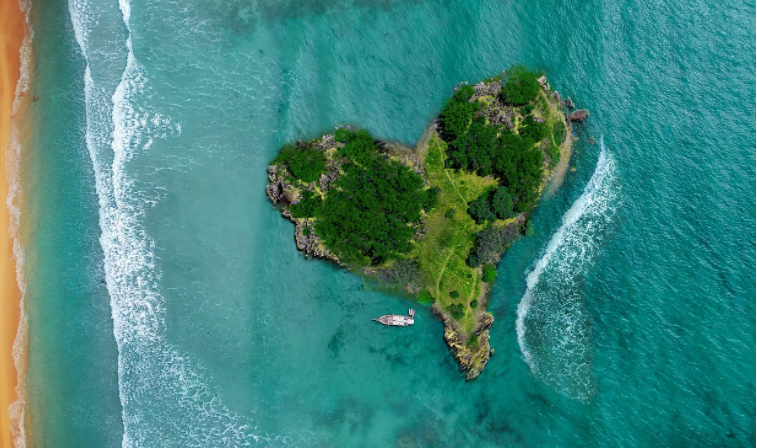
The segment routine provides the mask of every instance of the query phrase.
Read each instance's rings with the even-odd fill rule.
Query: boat
[[[377,319],[371,319],[380,323],[387,326],[401,326],[406,327],[414,324],[414,317],[415,311],[412,309],[410,309],[407,316],[401,315],[386,315],[382,316]]]

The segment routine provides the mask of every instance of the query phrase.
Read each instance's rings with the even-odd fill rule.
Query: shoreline
[[[444,323],[444,339],[466,380],[473,380],[482,372],[493,352],[489,343],[489,330],[495,318],[487,309],[492,279],[486,279],[484,263],[498,263],[504,252],[514,241],[527,232],[525,227],[532,210],[510,211],[514,216],[496,216],[495,223],[474,221],[470,216],[469,203],[492,189],[493,175],[469,171],[468,161],[459,172],[449,168],[444,160],[447,146],[434,120],[426,129],[414,149],[389,141],[377,139],[365,131],[342,125],[335,131],[281,150],[280,154],[268,167],[267,195],[274,205],[281,204],[281,215],[295,223],[296,247],[306,255],[329,260],[367,278],[373,275],[390,279],[399,274],[397,287],[420,301],[425,297],[433,301],[432,310]],[[395,264],[374,264],[366,258],[350,267],[316,234],[314,225],[328,199],[326,195],[340,178],[342,164],[349,163],[355,148],[371,152],[371,146],[362,142],[363,148],[352,142],[369,137],[376,154],[381,154],[420,176],[426,192],[436,190],[434,204],[422,214],[413,238],[415,245],[404,253],[409,261],[393,272]],[[496,129],[514,130],[513,145],[524,145],[542,153],[541,162],[531,163],[541,171],[541,177],[532,179],[535,208],[548,185],[555,189],[559,186],[567,170],[572,150],[572,128],[558,93],[552,90],[541,75],[527,114],[533,114],[527,128],[519,128],[522,108],[501,100],[502,77],[494,77],[468,87],[468,101],[480,105],[472,111]],[[315,168],[304,178],[292,170],[291,163],[304,175],[299,157],[291,155],[298,149],[303,150]],[[477,265],[467,262],[481,232],[488,232],[484,252],[477,254]],[[518,131],[532,127],[540,130],[519,137]],[[444,253],[443,262],[435,261],[440,253]],[[486,251],[493,252],[496,246],[496,257]],[[561,158],[553,164],[555,155]],[[357,137],[361,131],[366,137]],[[442,240],[448,234],[453,236]]]
[[[14,246],[18,223],[17,218],[8,207],[10,188],[17,175],[11,171],[17,167],[17,153],[11,146],[12,127],[11,123],[22,66],[21,51],[27,32],[26,15],[16,0],[1,0],[0,5],[0,89],[0,164],[0,197],[4,198],[0,209],[0,282],[3,286],[0,295],[0,307],[2,319],[0,334],[0,446],[7,448],[25,446],[23,424],[24,391],[17,367],[21,367],[26,361],[26,340],[22,325],[21,301],[22,293],[19,283],[16,252]]]

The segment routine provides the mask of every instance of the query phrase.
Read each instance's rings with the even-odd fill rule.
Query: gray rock
[[[580,109],[571,113],[569,117],[570,121],[575,122],[583,122],[589,115],[589,111],[585,109]]]
[[[566,101],[566,104],[568,108],[572,109],[574,108],[574,104],[571,98],[569,96]]]

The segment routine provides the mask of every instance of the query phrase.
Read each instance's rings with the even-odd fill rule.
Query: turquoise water
[[[30,330],[29,418],[35,446],[214,447],[237,446],[405,447],[596,446],[746,446],[754,444],[755,374],[755,89],[754,5],[588,1],[580,4],[483,1],[242,2],[123,0],[119,2],[32,2],[37,95],[23,173],[29,209],[22,223],[25,229]],[[414,144],[457,82],[487,77],[516,62],[547,71],[552,86],[592,111],[588,124],[576,127],[575,173],[569,174],[560,190],[543,200],[534,217],[536,236],[519,241],[502,260],[490,307],[496,318],[491,341],[496,353],[479,379],[465,384],[441,339],[441,325],[427,309],[419,309],[416,326],[398,331],[377,327],[369,318],[413,306],[406,300],[366,289],[360,280],[324,262],[304,259],[294,248],[291,226],[265,198],[266,166],[284,142],[313,135],[347,121],[386,138]]]

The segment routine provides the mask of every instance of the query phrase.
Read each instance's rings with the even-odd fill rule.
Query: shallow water
[[[119,4],[85,0],[33,2],[36,66],[34,128],[23,165],[30,210],[25,218],[30,336],[30,419],[35,445],[44,446],[479,446],[741,446],[754,444],[755,237],[754,6],[589,1],[576,6],[547,0],[534,5],[492,1],[242,2],[121,0]],[[536,235],[512,246],[500,264],[490,308],[496,319],[491,341],[496,353],[479,379],[465,384],[441,339],[441,326],[427,309],[419,309],[414,328],[379,329],[369,318],[413,306],[406,300],[367,290],[360,280],[324,262],[304,259],[294,248],[291,226],[265,198],[266,166],[284,142],[314,135],[344,121],[365,127],[380,137],[414,144],[456,83],[484,78],[516,62],[547,71],[552,86],[592,112],[588,124],[576,127],[575,168],[556,195],[545,198],[534,216]],[[592,177],[610,162],[613,171],[592,189]],[[588,136],[602,137],[603,145],[586,145]]]

